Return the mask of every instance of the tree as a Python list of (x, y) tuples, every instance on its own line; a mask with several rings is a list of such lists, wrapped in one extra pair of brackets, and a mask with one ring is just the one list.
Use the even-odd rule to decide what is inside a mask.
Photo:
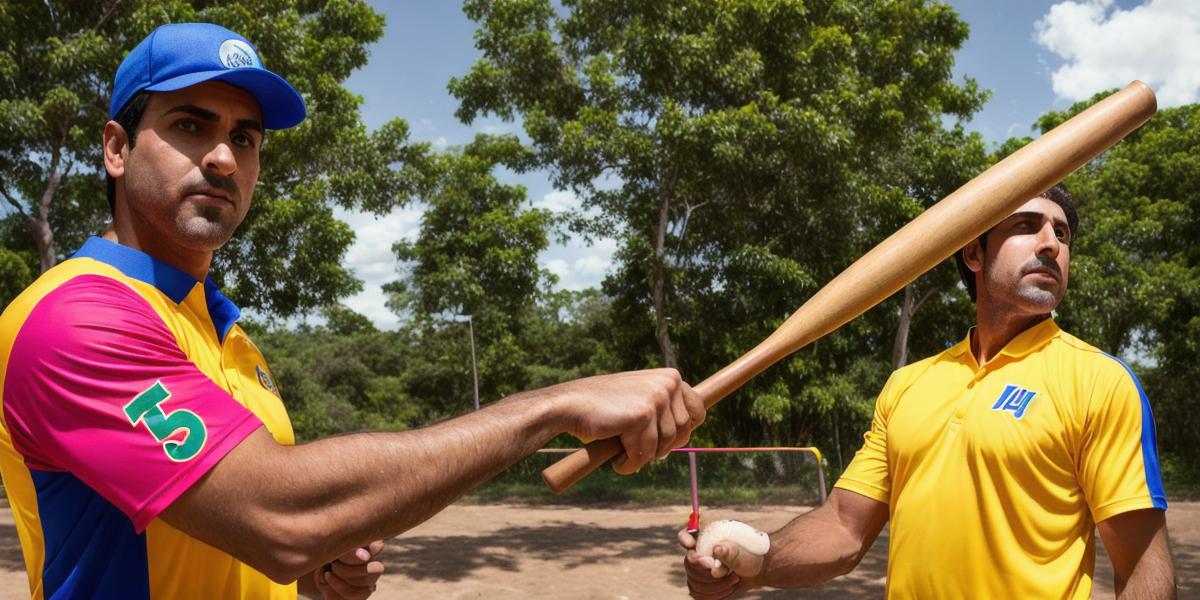
[(431, 351), (421, 353), (412, 369), (424, 375), (414, 376), (415, 395), (432, 399), (443, 395), (443, 415), (455, 413), (460, 401), (470, 402), (470, 387), (461, 388), (462, 372), (470, 373), (466, 326), (452, 322), (456, 315), (471, 315), (477, 344), (481, 399), (490, 400), (527, 388), (527, 347), (522, 344), (522, 327), (553, 276), (537, 267), (537, 255), (548, 247), (553, 218), (546, 210), (528, 208), (525, 187), (499, 183), (492, 171), (501, 166), (520, 171), (528, 166), (531, 155), (514, 136), (480, 136), (460, 150), (438, 157), (438, 179), (426, 199), (427, 205), (417, 240), (398, 242), (394, 247), (405, 278), (384, 288), (393, 295), (388, 305), (407, 318)]
[(418, 194), (427, 180), (428, 145), (407, 143), (407, 124), (397, 119), (368, 134), (357, 113), (361, 100), (340, 86), (342, 81), (367, 61), (366, 45), (382, 36), (383, 19), (360, 0), (253, 2), (227, 5), (177, 0), (162, 2), (108, 0), (94, 3), (21, 0), (0, 5), (0, 192), (8, 206), (20, 216), (36, 245), (41, 271), (51, 267), (88, 236), (100, 232), (108, 218), (100, 144), (113, 75), (123, 56), (157, 26), (168, 22), (207, 21), (227, 26), (255, 42), (267, 67), (288, 79), (306, 99), (310, 117), (300, 127), (270, 134), (263, 148), (261, 174), (250, 215), (231, 243), (215, 256), (214, 276), (236, 303), (283, 317), (332, 302), (359, 289), (360, 283), (340, 264), (354, 234), (331, 214), (334, 205), (382, 213)]
[[(950, 81), (954, 54), (968, 30), (948, 6), (923, 2), (767, 1), (758, 2), (570, 0), (557, 9), (547, 0), (524, 0), (501, 3), (469, 0), (464, 11), (481, 25), (475, 39), (482, 56), (467, 75), (451, 80), (450, 91), (462, 102), (457, 116), (466, 122), (485, 114), (521, 120), (540, 165), (548, 169), (557, 187), (573, 190), (598, 217), (579, 216), (575, 224), (589, 235), (615, 235), (620, 241), (616, 272), (604, 282), (620, 331), (623, 366), (678, 365), (688, 377), (709, 374), (761, 340), (818, 287), (948, 189), (953, 189), (969, 176), (981, 151), (952, 152), (953, 144), (981, 145), (977, 138), (941, 130), (942, 117), (967, 118), (985, 97), (970, 78), (960, 86)], [(729, 405), (727, 422), (729, 429), (705, 431), (735, 439), (763, 439), (764, 423), (770, 437), (791, 442), (832, 430), (831, 416), (881, 384), (894, 346), (896, 305), (867, 316), (750, 383)], [(923, 172), (911, 173), (905, 155), (913, 148), (928, 149)], [(856, 428), (865, 418), (860, 408), (844, 415)], [(944, 157), (963, 158), (961, 166), (937, 164)]]

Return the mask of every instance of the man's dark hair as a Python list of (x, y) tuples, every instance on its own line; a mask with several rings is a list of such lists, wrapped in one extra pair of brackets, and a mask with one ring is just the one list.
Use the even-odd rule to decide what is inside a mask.
[[(115, 120), (127, 134), (129, 149), (134, 147), (138, 128), (150, 96), (150, 92), (142, 91), (133, 96), (118, 113)], [(116, 187), (116, 180), (110, 175), (106, 175), (107, 195), (111, 215), (115, 217)]]
[[(1072, 197), (1064, 184), (1058, 183), (1048, 190), (1036, 196), (1050, 200), (1061, 207), (1066, 217), (1070, 233), (1069, 245), (1073, 243), (1078, 225), (1078, 215)], [(975, 274), (966, 265), (963, 254), (964, 249), (960, 249), (954, 256), (960, 277), (966, 288), (972, 302), (976, 301), (977, 291), (976, 292)], [(978, 238), (981, 248), (986, 250), (988, 230)]]

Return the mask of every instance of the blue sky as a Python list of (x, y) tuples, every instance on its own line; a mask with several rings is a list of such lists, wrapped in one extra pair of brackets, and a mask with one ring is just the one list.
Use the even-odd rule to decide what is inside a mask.
[[(989, 103), (967, 125), (993, 144), (1012, 136), (1032, 135), (1031, 124), (1043, 112), (1068, 106), (1101, 90), (1122, 86), (1133, 79), (1143, 79), (1158, 91), (1160, 107), (1197, 102), (1200, 95), (1200, 0), (1083, 0), (1060, 2), (1021, 0), (956, 0), (949, 2), (970, 26), (970, 37), (956, 57), (955, 77), (971, 76), (992, 93)], [(474, 24), (463, 15), (459, 2), (406, 0), (373, 3), (388, 19), (383, 39), (371, 47), (371, 61), (345, 83), (348, 88), (363, 97), (362, 118), (371, 129), (396, 116), (409, 122), (412, 140), (431, 142), (438, 148), (468, 143), (477, 132), (518, 132), (518, 126), (492, 118), (479, 119), (467, 128), (452, 115), (458, 103), (445, 90), (450, 77), (465, 75), (478, 54), (473, 41)], [(396, 320), (384, 307), (380, 286), (398, 276), (391, 246), (396, 239), (414, 236), (419, 228), (420, 207), (415, 206), (380, 219), (354, 214), (340, 214), (355, 228), (358, 238), (347, 259), (367, 289), (345, 303), (383, 327), (394, 327)], [(559, 275), (562, 287), (579, 289), (600, 284), (616, 245), (609, 239), (588, 247), (576, 240), (547, 250), (539, 259), (542, 266)], [(503, 181), (525, 185), (532, 205), (562, 211), (574, 205), (572, 194), (554, 190), (543, 176), (500, 174)]]

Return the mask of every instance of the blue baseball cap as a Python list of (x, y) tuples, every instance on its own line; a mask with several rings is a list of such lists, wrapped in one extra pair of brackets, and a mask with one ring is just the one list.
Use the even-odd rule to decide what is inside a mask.
[(268, 129), (285, 129), (299, 124), (306, 116), (306, 108), (300, 95), (286, 80), (264, 68), (254, 46), (243, 37), (221, 26), (204, 23), (182, 23), (159, 26), (130, 52), (117, 70), (109, 110), (110, 118), (114, 119), (127, 102), (140, 91), (163, 92), (178, 90), (207, 81), (221, 81), (242, 89), (254, 96), (261, 108), (264, 127)]

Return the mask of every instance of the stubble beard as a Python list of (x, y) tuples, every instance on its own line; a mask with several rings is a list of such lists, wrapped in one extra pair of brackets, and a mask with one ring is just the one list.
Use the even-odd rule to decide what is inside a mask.
[(231, 210), (225, 210), (212, 206), (181, 207), (174, 221), (175, 228), (182, 239), (187, 241), (188, 245), (197, 249), (214, 250), (222, 246), (229, 241), (237, 227)]
[(986, 276), (991, 280), (987, 282), (990, 290), (1004, 290), (1004, 295), (1010, 299), (1008, 303), (1021, 308), (1025, 312), (1043, 314), (1052, 312), (1059, 304), (1065, 291), (1057, 289), (1061, 284), (1055, 285), (1048, 288), (1024, 281), (1024, 265), (1021, 270), (1013, 274), (1011, 280), (1003, 281), (996, 277), (996, 273), (992, 272)]

